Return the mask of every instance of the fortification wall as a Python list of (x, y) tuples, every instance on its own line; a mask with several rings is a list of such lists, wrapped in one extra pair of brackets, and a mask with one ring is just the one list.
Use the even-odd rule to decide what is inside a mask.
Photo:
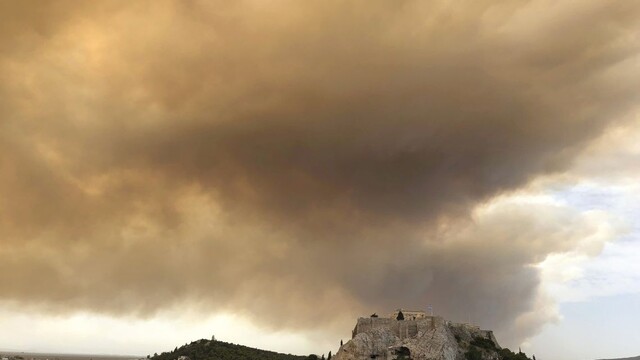
[(465, 340), (469, 342), (476, 338), (484, 338), (492, 340), (498, 349), (500, 349), (500, 347), (495, 336), (491, 330), (483, 330), (478, 326), (465, 323), (454, 323), (448, 322), (449, 327), (455, 335), (459, 336)]
[(385, 327), (389, 327), (393, 320), (388, 318), (371, 317), (369, 318), (359, 318), (354, 329), (352, 333), (352, 338), (356, 336), (356, 335), (360, 333), (369, 331), (378, 328)]
[(420, 331), (424, 333), (433, 329), (438, 326), (444, 326), (444, 320), (440, 317), (428, 316), (424, 318), (413, 320), (398, 320), (386, 318), (359, 318), (355, 327), (352, 333), (352, 338), (358, 334), (380, 328), (385, 328), (401, 339), (416, 337)]
[(392, 325), (392, 330), (395, 335), (401, 339), (410, 338), (417, 336), (418, 332), (418, 327), (417, 320), (404, 320), (402, 321), (396, 321)]

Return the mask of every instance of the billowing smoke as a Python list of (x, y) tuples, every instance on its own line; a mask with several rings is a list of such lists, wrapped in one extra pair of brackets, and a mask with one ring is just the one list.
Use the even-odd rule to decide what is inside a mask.
[(599, 234), (587, 253), (595, 253), (608, 235), (592, 217), (561, 206), (499, 201), (497, 197), (519, 190), (538, 177), (565, 171), (583, 148), (614, 123), (625, 120), (639, 99), (637, 62), (640, 3), (588, 1), (552, 5), (543, 1), (504, 4), (406, 1), (390, 2), (205, 2), (4, 2), (0, 2), (0, 223), (0, 297), (7, 302), (62, 312), (81, 310), (144, 316), (174, 304), (196, 304), (206, 311), (230, 311), (249, 315), (257, 322), (279, 328), (348, 327), (355, 316), (398, 307), (424, 307), (429, 301), (443, 315), (460, 320), (471, 319), (516, 341), (531, 335), (554, 316), (553, 307), (539, 290), (539, 270), (534, 266), (551, 253), (568, 251)]

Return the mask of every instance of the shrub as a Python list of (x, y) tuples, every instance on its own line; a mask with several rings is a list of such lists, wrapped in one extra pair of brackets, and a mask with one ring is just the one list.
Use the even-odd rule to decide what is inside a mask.
[(491, 339), (485, 338), (476, 337), (471, 341), (471, 345), (478, 346), (476, 347), (492, 350), (496, 349), (496, 345), (495, 344)]
[(482, 360), (482, 356), (481, 352), (476, 348), (477, 347), (471, 346), (469, 350), (465, 353), (465, 359), (468, 360)]
[(499, 351), (500, 357), (503, 360), (530, 360), (526, 355), (526, 354), (521, 352), (517, 353), (512, 352), (509, 348), (504, 348)]

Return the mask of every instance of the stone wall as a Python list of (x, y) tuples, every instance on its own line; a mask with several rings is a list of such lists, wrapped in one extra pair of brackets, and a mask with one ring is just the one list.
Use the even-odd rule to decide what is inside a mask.
[(357, 334), (370, 331), (379, 328), (385, 328), (390, 330), (393, 334), (401, 339), (416, 337), (419, 332), (424, 333), (431, 330), (440, 325), (444, 325), (444, 320), (440, 317), (432, 316), (428, 316), (423, 318), (414, 320), (398, 320), (387, 318), (359, 318), (355, 327), (352, 332), (352, 338), (356, 336)]
[(352, 338), (356, 336), (357, 334), (369, 331), (377, 328), (384, 327), (389, 327), (393, 320), (388, 318), (370, 317), (368, 318), (359, 318), (353, 331), (352, 332)]
[(491, 330), (483, 330), (478, 326), (465, 323), (457, 323), (447, 322), (448, 327), (450, 328), (453, 334), (461, 338), (465, 341), (470, 342), (475, 338), (484, 338), (492, 340), (498, 349), (502, 348), (499, 345), (495, 336)]

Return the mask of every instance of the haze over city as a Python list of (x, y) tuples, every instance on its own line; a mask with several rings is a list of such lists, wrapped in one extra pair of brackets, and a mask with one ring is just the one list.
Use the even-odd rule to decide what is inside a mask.
[(398, 308), (431, 309), (439, 316), (493, 330), (502, 345), (558, 360), (640, 356), (640, 45), (640, 2), (636, 1), (257, 1), (0, 1), (0, 350), (147, 356), (199, 338), (212, 338), (292, 354), (320, 353), (350, 337), (355, 318)]

